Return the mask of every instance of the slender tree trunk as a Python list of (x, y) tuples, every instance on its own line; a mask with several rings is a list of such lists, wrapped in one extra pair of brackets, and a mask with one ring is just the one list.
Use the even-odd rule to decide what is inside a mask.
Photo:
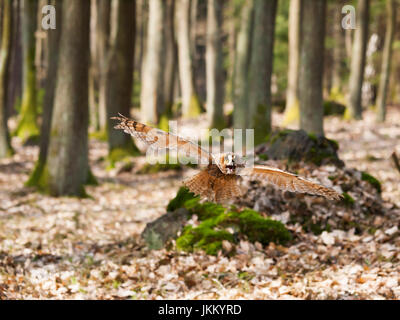
[(55, 100), (55, 92), (56, 86), (59, 55), (59, 46), (62, 24), (62, 8), (63, 0), (53, 0), (51, 4), (56, 6), (56, 29), (47, 31), (48, 35), (48, 67), (47, 76), (45, 82), (45, 92), (43, 102), (43, 108), (39, 147), (40, 147), (38, 159), (34, 169), (26, 183), (27, 186), (39, 186), (39, 179), (42, 175), (45, 167), (50, 139), (51, 122)]
[(12, 29), (13, 23), (12, 0), (4, 0), (2, 8), (3, 14), (2, 20), (0, 56), (0, 158), (6, 157), (12, 155), (12, 149), (10, 141), (10, 137), (7, 124), (8, 113), (7, 106), (7, 102), (8, 88), (10, 76), (10, 65), (13, 34)]
[(106, 132), (107, 119), (106, 102), (106, 68), (105, 68), (107, 61), (106, 61), (109, 48), (110, 24), (111, 0), (97, 0), (97, 23), (96, 30), (97, 56), (99, 75), (99, 103), (98, 107), (99, 119), (99, 126), (101, 132)]
[(229, 102), (233, 102), (233, 97), (234, 99), (233, 93), (234, 71), (236, 48), (237, 29), (236, 24), (237, 19), (236, 16), (236, 8), (237, 4), (233, 1), (228, 1), (228, 3), (225, 15), (232, 18), (225, 20), (227, 24), (228, 34), (228, 57), (229, 63), (227, 73), (228, 73), (227, 77), (226, 90), (226, 98)]
[(392, 47), (394, 36), (396, 24), (396, 5), (395, 0), (387, 0), (387, 23), (384, 46), (383, 53), (381, 73), (379, 86), (377, 100), (377, 120), (381, 122), (385, 121), (386, 115), (386, 105), (387, 95), (389, 84), (390, 73), (392, 56)]
[(369, 0), (358, 0), (356, 27), (354, 38), (352, 53), (351, 67), (349, 83), (349, 105), (346, 114), (346, 118), (357, 119), (362, 119), (362, 111), (361, 96), (364, 73), (366, 57), (366, 50), (368, 35), (369, 5)]
[(23, 95), (19, 122), (16, 133), (22, 140), (23, 142), (27, 142), (38, 137), (39, 135), (39, 128), (37, 122), (37, 98), (36, 79), (35, 56), (35, 33), (37, 25), (37, 18), (38, 0), (23, 0), (23, 7), (22, 31), (23, 43)]
[(174, 21), (175, 1), (173, 0), (165, 0), (166, 4), (165, 31), (165, 60), (164, 83), (164, 97), (165, 103), (167, 110), (168, 114), (174, 102), (174, 86), (175, 82), (174, 79), (177, 75), (177, 47), (175, 39)]
[(176, 28), (178, 48), (179, 71), (182, 96), (182, 115), (185, 117), (193, 117), (201, 113), (201, 108), (199, 100), (195, 90), (193, 72), (193, 52), (191, 52), (190, 37), (190, 0), (177, 0), (175, 4), (176, 10)]
[(324, 41), (325, 28), (324, 28), (326, 1), (302, 0), (302, 27), (299, 83), (300, 120), (300, 128), (310, 133), (323, 135), (323, 84), (322, 86), (323, 78)]
[(342, 28), (341, 23), (336, 23), (341, 20), (343, 16), (342, 15), (341, 10), (344, 4), (344, 0), (341, 0), (337, 3), (333, 4), (334, 8), (334, 12), (333, 35), (334, 42), (333, 53), (332, 78), (332, 86), (331, 93), (334, 97), (342, 93), (342, 83), (345, 70), (346, 47), (345, 42), (345, 29)]
[(89, 26), (90, 0), (68, 0), (63, 3), (62, 33), (60, 38), (59, 59), (57, 74), (57, 82), (55, 96), (55, 102), (51, 128), (51, 134), (47, 164), (42, 177), (43, 184), (49, 193), (54, 196), (68, 195), (85, 196), (84, 184), (88, 182), (89, 175), (88, 152), (88, 74), (89, 52)]
[(289, 45), (288, 76), (288, 85), (286, 95), (286, 104), (283, 125), (299, 121), (299, 103), (298, 90), (300, 51), (301, 16), (301, 0), (290, 0), (289, 17), (289, 28), (288, 33)]
[(249, 73), (249, 85), (251, 89), (249, 92), (249, 126), (255, 130), (254, 136), (255, 140), (255, 144), (261, 143), (271, 130), (271, 78), (273, 67), (273, 52), (275, 25), (275, 21), (277, 5), (277, 0), (263, 1), (265, 0), (255, 0), (254, 17), (254, 27), (252, 41), (251, 59)]
[(253, 24), (254, 0), (249, 0), (243, 4), (240, 26), (236, 46), (233, 91), (234, 98), (233, 101), (234, 105), (233, 124), (235, 128), (243, 129), (247, 128), (249, 122), (248, 115), (248, 71), (250, 63), (251, 41)]
[(100, 129), (98, 100), (96, 96), (96, 92), (98, 92), (99, 66), (97, 54), (97, 40), (96, 36), (97, 18), (97, 0), (91, 0), (90, 27), (90, 56), (89, 79), (89, 109), (90, 127), (95, 131), (99, 131)]
[(223, 114), (224, 92), (224, 82), (223, 57), (221, 41), (222, 33), (222, 12), (223, 2), (219, 0), (208, 0), (207, 9), (207, 32), (206, 55), (206, 69), (207, 101), (207, 112), (208, 124), (210, 128), (214, 128), (221, 129), (225, 126)]
[(134, 145), (131, 137), (123, 132), (114, 129), (115, 121), (109, 119), (119, 113), (129, 116), (130, 112), (133, 77), (134, 49), (135, 42), (135, 2), (130, 0), (113, 0), (112, 4), (111, 33), (109, 54), (107, 58), (106, 75), (106, 103), (108, 124), (107, 129), (110, 165), (114, 166), (115, 162), (123, 159), (125, 156), (140, 153)]
[(153, 124), (157, 124), (159, 120), (159, 114), (163, 111), (165, 106), (163, 93), (164, 89), (164, 70), (165, 56), (164, 48), (165, 38), (164, 40), (165, 33), (163, 30), (164, 26), (163, 26), (165, 14), (165, 4), (164, 0), (149, 0), (149, 13), (147, 41), (146, 50), (143, 65), (142, 79), (141, 96), (141, 106), (142, 120), (147, 123)]

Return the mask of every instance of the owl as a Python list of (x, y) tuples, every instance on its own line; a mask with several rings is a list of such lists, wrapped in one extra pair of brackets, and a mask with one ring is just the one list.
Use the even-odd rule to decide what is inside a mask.
[(240, 156), (233, 153), (227, 153), (215, 155), (202, 148), (197, 144), (191, 141), (180, 137), (171, 133), (143, 124), (119, 114), (119, 116), (110, 118), (120, 121), (114, 128), (123, 130), (126, 133), (141, 140), (153, 148), (160, 149), (174, 149), (182, 151), (191, 156), (196, 155), (206, 167), (206, 168), (183, 182), (188, 189), (195, 194), (212, 201), (221, 203), (226, 202), (243, 195), (244, 191), (239, 182), (242, 176), (248, 176), (253, 179), (265, 180), (279, 189), (294, 192), (304, 193), (322, 196), (330, 200), (338, 200), (343, 197), (334, 190), (305, 179), (299, 176), (273, 167), (257, 165), (252, 167), (246, 166), (246, 162)]

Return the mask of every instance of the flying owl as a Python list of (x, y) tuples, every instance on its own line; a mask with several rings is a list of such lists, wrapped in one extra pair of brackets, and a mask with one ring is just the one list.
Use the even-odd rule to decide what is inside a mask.
[(176, 149), (184, 152), (188, 155), (195, 155), (208, 166), (197, 174), (184, 181), (183, 184), (193, 193), (211, 201), (220, 202), (224, 202), (240, 196), (244, 193), (238, 182), (242, 176), (248, 176), (260, 180), (265, 180), (281, 190), (285, 190), (322, 196), (331, 200), (338, 200), (343, 197), (334, 190), (310, 181), (298, 176), (273, 167), (259, 165), (251, 167), (247, 167), (244, 160), (239, 156), (233, 153), (227, 153), (216, 155), (208, 152), (192, 141), (185, 139), (171, 133), (155, 128), (143, 124), (119, 114), (119, 116), (110, 118), (120, 121), (114, 128), (120, 129), (134, 137), (138, 138), (153, 148), (162, 149)]

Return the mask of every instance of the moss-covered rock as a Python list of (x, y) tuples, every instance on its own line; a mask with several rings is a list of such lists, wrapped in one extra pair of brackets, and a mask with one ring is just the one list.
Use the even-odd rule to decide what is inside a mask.
[(158, 250), (164, 247), (168, 240), (175, 238), (177, 234), (182, 228), (186, 222), (189, 216), (189, 211), (183, 208), (179, 208), (179, 209), (172, 211), (167, 212), (167, 213), (154, 221), (146, 225), (146, 227), (141, 236), (144, 240), (149, 248), (152, 249)]
[(329, 164), (333, 164), (342, 168), (344, 164), (339, 158), (337, 152), (339, 147), (337, 142), (326, 138), (322, 136), (318, 136), (314, 134), (309, 134), (303, 130), (286, 130), (275, 132), (271, 134), (267, 137), (267, 143), (258, 147), (257, 154), (265, 159), (282, 160), (287, 160), (290, 162), (297, 162), (301, 161), (310, 162), (318, 165)]
[(176, 245), (178, 250), (191, 251), (199, 249), (204, 250), (207, 254), (216, 255), (222, 248), (222, 242), (225, 240), (233, 243), (237, 243), (241, 237), (253, 242), (259, 242), (265, 245), (270, 242), (274, 242), (283, 244), (291, 239), (291, 235), (281, 222), (262, 217), (258, 212), (250, 209), (239, 210), (233, 206), (229, 209), (217, 204), (209, 202), (201, 203), (199, 198), (190, 193), (188, 189), (183, 187), (178, 192), (177, 196), (172, 200), (168, 206), (169, 209), (177, 209), (177, 207), (184, 207), (191, 215), (196, 214), (200, 222), (199, 226), (186, 226), (183, 230), (181, 236), (177, 238)]

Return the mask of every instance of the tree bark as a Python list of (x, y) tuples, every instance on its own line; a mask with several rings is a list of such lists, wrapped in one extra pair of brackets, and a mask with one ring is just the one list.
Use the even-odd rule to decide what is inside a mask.
[(342, 28), (341, 23), (337, 23), (342, 19), (341, 7), (342, 8), (344, 4), (344, 0), (341, 0), (337, 3), (333, 3), (334, 9), (333, 37), (334, 41), (333, 54), (332, 77), (332, 86), (331, 93), (335, 96), (342, 93), (342, 83), (346, 65), (345, 62), (346, 55), (345, 34), (345, 29)]
[(130, 136), (121, 131), (114, 129), (115, 121), (109, 119), (119, 113), (128, 116), (130, 115), (131, 98), (133, 81), (133, 72), (135, 37), (135, 2), (130, 0), (113, 0), (112, 5), (111, 29), (110, 46), (107, 58), (106, 73), (106, 104), (108, 124), (107, 129), (110, 165), (113, 166), (116, 161), (122, 160), (126, 156), (140, 153), (134, 145)]
[(13, 34), (12, 30), (13, 22), (12, 0), (4, 0), (2, 8), (3, 14), (2, 20), (0, 56), (0, 158), (6, 157), (11, 155), (13, 151), (12, 150), (7, 122), (8, 117), (7, 102), (8, 89), (9, 83), (11, 54)]
[(89, 123), (91, 128), (95, 131), (99, 131), (100, 129), (98, 100), (96, 96), (96, 92), (98, 92), (99, 85), (98, 81), (99, 77), (99, 66), (97, 54), (96, 28), (97, 26), (97, 0), (91, 0), (90, 27), (90, 55), (89, 78)]
[(356, 28), (353, 42), (351, 66), (349, 84), (349, 94), (348, 109), (346, 113), (346, 118), (355, 119), (362, 119), (362, 110), (361, 97), (366, 57), (366, 50), (368, 33), (369, 11), (369, 0), (358, 0), (357, 16), (356, 23)]
[(85, 196), (84, 184), (88, 182), (90, 172), (88, 162), (88, 73), (89, 51), (89, 26), (90, 0), (68, 0), (63, 3), (62, 31), (60, 42), (54, 110), (52, 118), (51, 135), (47, 163), (41, 180), (49, 193), (54, 196), (68, 195), (73, 196)]
[(233, 102), (234, 106), (233, 121), (234, 128), (243, 129), (247, 128), (249, 120), (248, 117), (248, 71), (250, 63), (251, 41), (253, 24), (254, 0), (248, 0), (243, 5), (241, 17), (240, 28), (237, 39), (236, 46), (233, 88)]
[(147, 42), (145, 55), (143, 65), (142, 79), (141, 96), (141, 106), (142, 120), (147, 123), (152, 124), (158, 124), (160, 114), (164, 109), (165, 105), (164, 100), (164, 83), (164, 72), (165, 54), (164, 49), (165, 39), (164, 26), (163, 24), (165, 16), (165, 4), (164, 0), (149, 0), (149, 17), (147, 31)]
[(56, 11), (56, 29), (47, 31), (48, 37), (48, 67), (47, 76), (45, 82), (45, 92), (43, 102), (43, 109), (39, 146), (40, 147), (38, 159), (34, 169), (25, 185), (32, 186), (38, 186), (38, 178), (42, 175), (46, 162), (48, 151), (50, 136), (51, 123), (55, 100), (55, 91), (57, 79), (57, 75), (59, 56), (59, 46), (62, 24), (62, 8), (63, 0), (53, 0), (51, 5), (55, 5)]
[(174, 102), (174, 85), (175, 83), (174, 78), (177, 77), (177, 47), (175, 37), (174, 19), (175, 5), (175, 0), (165, 0), (166, 4), (165, 31), (165, 60), (164, 83), (164, 99), (166, 108), (168, 114)]
[(15, 134), (20, 137), (24, 143), (37, 138), (39, 135), (39, 128), (37, 122), (37, 99), (36, 78), (35, 55), (35, 35), (37, 24), (37, 18), (38, 0), (23, 0), (23, 7), (22, 31), (23, 47), (23, 92), (19, 123)]
[(301, 0), (290, 0), (289, 17), (288, 44), (289, 48), (288, 71), (288, 83), (286, 95), (286, 104), (283, 125), (299, 121), (299, 92), (298, 85), (299, 77), (300, 45), (301, 21)]
[(201, 108), (199, 100), (195, 90), (193, 74), (193, 53), (191, 49), (190, 40), (190, 0), (177, 0), (175, 5), (176, 9), (176, 29), (178, 49), (178, 58), (180, 82), (182, 97), (182, 115), (187, 118), (196, 116), (201, 113)]
[(390, 74), (392, 55), (392, 47), (394, 36), (396, 24), (396, 5), (395, 0), (387, 0), (387, 22), (385, 38), (383, 52), (381, 72), (377, 100), (377, 120), (381, 122), (385, 121), (386, 115), (386, 110), (387, 90), (388, 92)]
[(310, 133), (323, 135), (323, 83), (324, 38), (325, 30), (324, 26), (326, 5), (326, 1), (302, 0), (301, 49), (300, 62), (299, 85), (300, 119), (300, 128)]
[(254, 15), (254, 27), (252, 39), (252, 45), (250, 66), (249, 73), (249, 85), (251, 89), (249, 92), (249, 127), (255, 130), (254, 134), (255, 144), (261, 143), (271, 130), (271, 78), (273, 67), (273, 49), (274, 43), (275, 21), (277, 5), (277, 0), (263, 1), (265, 0), (255, 0)]
[(100, 132), (106, 132), (107, 119), (106, 102), (106, 61), (109, 48), (110, 24), (111, 0), (97, 0), (97, 14), (96, 37), (97, 49), (96, 47), (99, 75), (99, 103), (98, 107), (99, 121)]
[(223, 57), (221, 41), (222, 43), (222, 14), (223, 2), (219, 0), (208, 0), (207, 7), (207, 21), (206, 66), (207, 105), (207, 116), (209, 128), (214, 128), (221, 129), (225, 127), (223, 114), (224, 94), (224, 82)]

